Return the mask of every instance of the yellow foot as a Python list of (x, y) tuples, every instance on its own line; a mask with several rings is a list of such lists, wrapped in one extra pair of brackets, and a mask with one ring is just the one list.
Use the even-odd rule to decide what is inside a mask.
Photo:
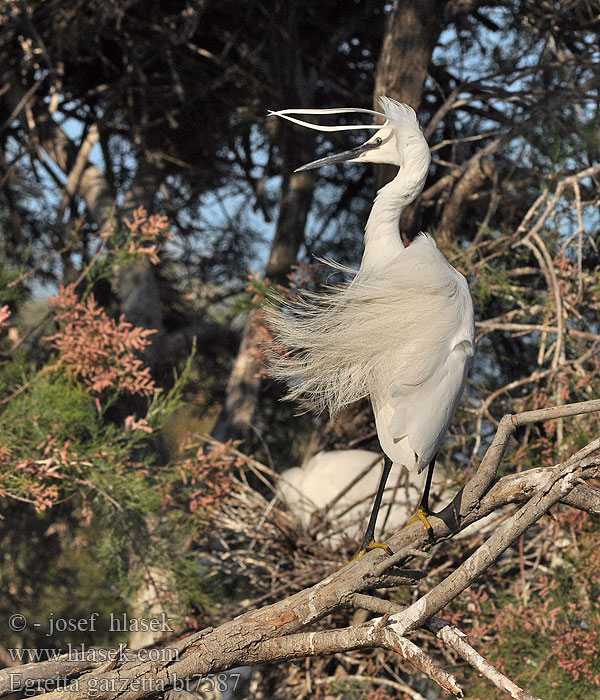
[(432, 529), (432, 525), (430, 523), (427, 518), (428, 513), (423, 509), (419, 507), (415, 514), (407, 524), (410, 525), (415, 522), (419, 521), (423, 524), (427, 531), (429, 531)]
[(390, 557), (393, 553), (391, 549), (388, 545), (372, 540), (366, 547), (361, 549), (350, 561), (351, 562), (355, 561), (363, 556), (366, 552), (371, 551), (375, 549), (383, 549)]

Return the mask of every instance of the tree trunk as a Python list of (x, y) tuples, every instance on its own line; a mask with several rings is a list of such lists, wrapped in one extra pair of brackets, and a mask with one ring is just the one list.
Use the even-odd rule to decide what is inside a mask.
[[(145, 257), (141, 259), (121, 266), (117, 272), (115, 280), (115, 290), (119, 298), (122, 311), (127, 321), (138, 327), (156, 330), (156, 334), (150, 336), (151, 343), (147, 346), (143, 359), (154, 371), (160, 359), (160, 350), (163, 340), (162, 336), (164, 332), (158, 282), (154, 267)], [(120, 217), (131, 217), (134, 210), (143, 205), (147, 211), (152, 212), (154, 199), (164, 176), (164, 171), (149, 158), (140, 154), (137, 170), (126, 196), (120, 213)]]
[[(242, 439), (248, 434), (255, 412), (261, 384), (262, 363), (255, 330), (258, 317), (253, 312), (246, 326), (238, 354), (235, 360), (227, 386), (225, 401), (212, 433), (217, 440)], [(289, 272), (296, 259), (304, 237), (304, 230), (314, 191), (315, 179), (311, 172), (284, 174), (279, 217), (266, 269), (266, 276), (273, 282), (285, 284)], [(298, 148), (298, 133), (287, 129), (282, 131), (282, 136), (288, 142), (282, 149), (283, 154), (305, 152), (306, 148)], [(291, 169), (288, 158), (284, 156), (284, 172), (288, 173)]]
[[(444, 2), (436, 0), (395, 0), (387, 20), (382, 48), (377, 67), (374, 98), (375, 109), (379, 110), (378, 97), (383, 95), (408, 104), (418, 112), (421, 103), (424, 84), (428, 74), (428, 67), (432, 54), (444, 25)], [(391, 180), (396, 173), (397, 167), (384, 165), (378, 167), (376, 173), (378, 188)]]
[[(313, 172), (293, 173), (294, 167), (313, 159), (313, 140), (303, 131), (276, 123), (279, 149), (281, 154), (283, 176), (280, 211), (265, 274), (274, 283), (285, 284), (291, 267), (296, 261), (299, 250), (304, 240), (304, 231), (314, 192), (315, 178)], [(278, 85), (283, 104), (310, 107), (313, 103), (315, 76), (314, 67), (306, 64), (306, 58), (300, 53), (298, 18), (304, 7), (296, 0), (290, 0), (285, 3), (277, 3), (271, 18), (274, 30), (270, 35), (274, 84)], [(249, 432), (255, 412), (260, 389), (262, 364), (254, 330), (257, 316), (252, 315), (245, 329), (239, 350), (228, 382), (225, 401), (212, 433), (217, 440), (241, 439)]]
[[(284, 176), (279, 217), (266, 269), (266, 276), (275, 284), (286, 284), (288, 275), (297, 258), (298, 252), (304, 240), (304, 231), (314, 192), (315, 178), (313, 172), (300, 172)], [(298, 134), (294, 133), (289, 136), (297, 143)], [(289, 165), (289, 159), (286, 159), (285, 167), (294, 167)]]

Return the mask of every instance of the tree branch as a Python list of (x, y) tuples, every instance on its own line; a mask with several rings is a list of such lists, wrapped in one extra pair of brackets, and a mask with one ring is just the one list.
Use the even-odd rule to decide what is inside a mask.
[[(130, 700), (147, 697), (157, 690), (173, 687), (177, 681), (199, 675), (204, 676), (238, 666), (360, 649), (380, 647), (393, 650), (449, 692), (460, 695), (460, 689), (454, 679), (443, 671), (406, 636), (422, 627), (431, 630), (431, 619), (496, 561), (500, 555), (557, 502), (564, 501), (597, 513), (600, 502), (599, 493), (582, 482), (599, 475), (600, 457), (590, 456), (600, 448), (600, 437), (560, 464), (506, 477), (493, 483), (508, 440), (517, 427), (536, 422), (600, 410), (599, 400), (506, 416), (501, 420), (497, 433), (476, 474), (452, 502), (436, 517), (431, 518), (432, 529), (428, 535), (419, 523), (406, 527), (387, 541), (397, 553), (391, 558), (379, 550), (373, 551), (330, 575), (315, 585), (274, 604), (246, 613), (214, 629), (206, 629), (162, 650), (164, 661), (141, 662), (137, 659), (120, 663), (114, 668), (101, 667), (74, 680), (68, 689), (51, 692), (46, 697), (82, 700), (92, 692), (100, 700)], [(421, 550), (445, 539), (503, 505), (517, 501), (524, 503), (509, 519), (495, 528), (490, 538), (442, 581), (404, 610), (365, 593), (381, 586), (397, 583), (397, 576), (405, 584), (420, 578), (422, 573), (400, 568), (412, 557), (424, 554)], [(438, 636), (502, 689), (520, 700), (532, 697), (496, 671), (461, 639), (459, 633), (437, 630)], [(360, 607), (382, 615), (361, 626), (327, 630), (307, 631), (308, 627), (330, 614), (346, 607)]]
[(466, 635), (454, 626), (440, 618), (434, 617), (427, 623), (427, 629), (432, 632), (448, 646), (455, 651), (481, 674), (493, 683), (496, 687), (508, 693), (516, 700), (541, 700), (521, 688), (494, 667), (473, 648), (466, 641)]

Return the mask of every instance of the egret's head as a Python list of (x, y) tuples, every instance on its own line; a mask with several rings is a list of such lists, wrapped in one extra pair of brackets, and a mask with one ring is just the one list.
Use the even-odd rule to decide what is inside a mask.
[[(341, 162), (385, 163), (402, 167), (410, 154), (426, 160), (429, 166), (429, 149), (418, 123), (415, 111), (409, 106), (383, 96), (379, 98), (383, 113), (371, 110), (350, 108), (328, 109), (284, 110), (270, 113), (306, 127), (321, 131), (336, 131), (366, 129), (375, 130), (374, 135), (361, 145), (344, 152), (319, 159), (300, 167), (295, 171), (301, 171)], [(340, 113), (365, 113), (381, 117), (385, 120), (383, 124), (328, 126), (317, 125), (292, 117), (293, 114), (338, 114)]]

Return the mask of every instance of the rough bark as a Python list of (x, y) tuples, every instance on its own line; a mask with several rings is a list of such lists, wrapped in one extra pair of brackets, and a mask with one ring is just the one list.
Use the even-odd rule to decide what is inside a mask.
[[(377, 67), (374, 97), (375, 109), (380, 109), (377, 101), (380, 95), (384, 95), (408, 104), (418, 113), (422, 98), (424, 84), (427, 77), (430, 59), (444, 25), (444, 3), (437, 0), (395, 0), (387, 20), (382, 48)], [(376, 173), (378, 187), (382, 186), (393, 178), (397, 169), (392, 166), (379, 166)]]
[(427, 77), (430, 59), (445, 23), (443, 11), (444, 3), (434, 0), (395, 0), (387, 20), (383, 44), (377, 67), (375, 86), (375, 101), (382, 93), (408, 104), (418, 111), (421, 103), (424, 83)]
[(482, 153), (478, 153), (475, 157), (470, 160), (464, 173), (455, 186), (443, 210), (443, 214), (438, 229), (438, 234), (443, 237), (453, 238), (457, 234), (467, 212), (469, 198), (480, 189), (491, 174), (492, 166)]

